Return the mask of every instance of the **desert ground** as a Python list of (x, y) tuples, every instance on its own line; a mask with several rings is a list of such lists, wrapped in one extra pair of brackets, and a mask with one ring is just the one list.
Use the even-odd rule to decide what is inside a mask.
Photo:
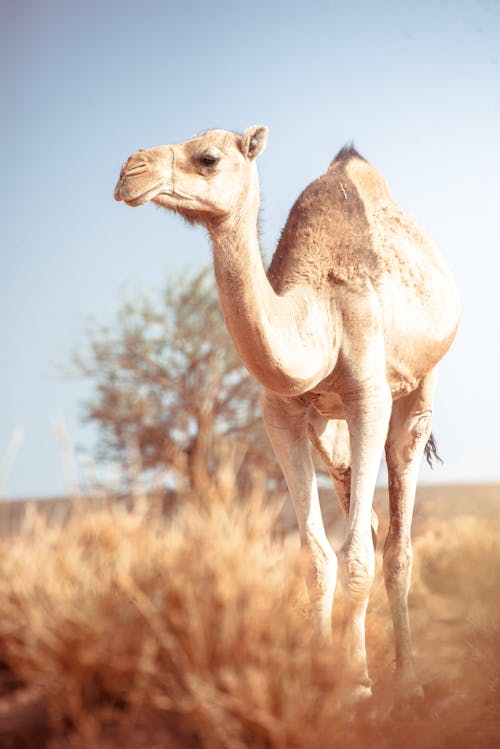
[[(378, 488), (374, 502), (381, 519), (377, 557), (377, 573), (368, 614), (367, 643), (374, 697), (360, 706), (351, 706), (336, 668), (338, 653), (313, 649), (297, 532), (289, 503), (253, 501), (245, 506), (227, 498), (179, 502), (168, 515), (144, 498), (128, 510), (123, 503), (79, 502), (69, 513), (65, 500), (0, 506), (2, 535), (0, 561), (0, 747), (103, 747), (199, 749), (380, 747), (495, 747), (500, 743), (500, 485), (420, 486), (414, 520), (414, 566), (410, 603), (415, 657), (425, 696), (421, 703), (408, 705), (393, 677), (392, 631), (381, 572), (381, 553), (387, 517), (386, 490)], [(321, 499), (330, 538), (335, 549), (341, 544), (343, 522), (333, 497), (325, 490)], [(342, 592), (336, 591), (333, 629), (342, 618)]]

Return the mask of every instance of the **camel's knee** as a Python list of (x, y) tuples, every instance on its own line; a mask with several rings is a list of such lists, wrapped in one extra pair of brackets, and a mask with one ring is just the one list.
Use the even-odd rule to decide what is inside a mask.
[(315, 534), (307, 530), (302, 535), (301, 539), (302, 547), (306, 555), (306, 581), (309, 593), (312, 600), (317, 600), (322, 598), (326, 595), (331, 594), (335, 587), (337, 572), (337, 556), (326, 539), (321, 539)]
[(411, 463), (414, 459), (420, 457), (423, 453), (431, 432), (432, 414), (430, 410), (423, 413), (414, 415), (398, 428), (396, 434), (390, 435), (387, 445), (387, 458), (389, 464), (403, 465)]
[(405, 540), (397, 539), (395, 541), (388, 539), (385, 546), (383, 556), (383, 567), (385, 583), (388, 590), (396, 589), (400, 592), (408, 589), (411, 574), (413, 555), (410, 539)]
[(314, 626), (314, 635), (317, 642), (323, 646), (331, 642), (331, 621), (333, 602), (335, 592), (337, 573), (337, 557), (327, 540), (307, 532), (302, 535), (302, 546), (306, 556), (305, 578), (312, 611)]
[(373, 583), (375, 567), (375, 558), (373, 545), (371, 540), (366, 543), (362, 543), (350, 541), (345, 543), (339, 553), (339, 570), (344, 591), (350, 599), (358, 601), (363, 601), (368, 598)]

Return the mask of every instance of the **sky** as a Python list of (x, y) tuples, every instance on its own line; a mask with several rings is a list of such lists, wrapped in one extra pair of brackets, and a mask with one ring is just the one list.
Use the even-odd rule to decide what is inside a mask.
[(168, 276), (200, 269), (212, 260), (206, 233), (151, 205), (133, 211), (112, 198), (121, 163), (138, 148), (182, 141), (199, 131), (215, 127), (238, 131), (256, 123), (269, 125), (268, 147), (259, 160), (262, 197), (262, 245), (268, 261), (293, 201), (309, 182), (325, 171), (333, 155), (348, 140), (382, 172), (401, 207), (414, 215), (440, 246), (460, 288), (463, 310), (458, 339), (441, 365), (433, 427), (445, 463), (432, 473), (422, 468), (421, 481), (452, 482), (500, 481), (499, 394), (500, 344), (500, 2), (496, 0), (421, 0), (413, 2), (255, 0), (251, 3), (193, 1), (0, 0), (0, 126), (3, 172), (0, 182), (1, 232), (0, 494), (7, 497), (39, 497), (65, 493), (68, 479), (53, 425), (65, 423), (72, 444), (91, 452), (98, 436), (94, 428), (82, 423), (84, 401), (90, 394), (88, 383), (66, 379), (60, 369), (84, 343), (87, 318), (110, 322), (124, 296), (155, 292)]

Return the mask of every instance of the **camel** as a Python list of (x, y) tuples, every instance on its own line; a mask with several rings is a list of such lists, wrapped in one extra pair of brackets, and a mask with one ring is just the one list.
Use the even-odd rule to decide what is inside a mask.
[[(283, 471), (298, 520), (301, 543), (308, 561), (306, 578), (318, 644), (330, 643), (334, 592), (338, 570), (346, 604), (341, 636), (342, 670), (357, 701), (371, 696), (365, 644), (366, 609), (374, 575), (377, 519), (371, 505), (384, 446), (388, 470), (390, 517), (383, 555), (383, 570), (393, 623), (396, 658), (395, 674), (399, 694), (410, 700), (423, 696), (413, 663), (407, 602), (412, 566), (411, 524), (420, 460), (430, 436), (436, 367), (454, 339), (460, 317), (457, 289), (435, 246), (414, 221), (401, 212), (378, 171), (351, 146), (342, 147), (323, 175), (306, 187), (292, 208), (267, 273), (260, 255), (258, 232), (259, 186), (256, 159), (265, 148), (268, 128), (255, 125), (241, 134), (217, 129), (200, 133), (185, 142), (137, 151), (122, 167), (114, 198), (134, 207), (151, 201), (207, 228), (212, 243), (215, 275), (226, 325), (243, 363), (263, 386), (263, 417), (269, 438)], [(337, 556), (328, 542), (321, 515), (311, 444), (326, 462), (346, 518), (345, 538)]]

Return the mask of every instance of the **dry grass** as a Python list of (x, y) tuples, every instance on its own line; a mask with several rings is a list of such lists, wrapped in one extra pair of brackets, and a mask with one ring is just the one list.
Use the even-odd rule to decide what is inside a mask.
[[(215, 502), (210, 509), (190, 504), (167, 521), (143, 511), (117, 512), (106, 510), (75, 514), (65, 528), (49, 528), (35, 519), (17, 538), (4, 541), (0, 553), (0, 658), (9, 665), (10, 675), (39, 690), (51, 716), (51, 747), (201, 747), (209, 749), (365, 747), (441, 747), (495, 746), (500, 738), (500, 608), (497, 588), (500, 570), (499, 525), (467, 517), (431, 527), (416, 540), (414, 584), (411, 601), (417, 662), (427, 693), (419, 712), (392, 713), (392, 639), (382, 583), (377, 579), (369, 613), (368, 640), (375, 695), (373, 702), (354, 712), (343, 707), (345, 697), (337, 680), (335, 651), (320, 654), (312, 652), (307, 599), (302, 579), (300, 553), (295, 535), (281, 541), (273, 533), (274, 512), (258, 506), (246, 511)], [(41, 746), (39, 738), (24, 746)]]

